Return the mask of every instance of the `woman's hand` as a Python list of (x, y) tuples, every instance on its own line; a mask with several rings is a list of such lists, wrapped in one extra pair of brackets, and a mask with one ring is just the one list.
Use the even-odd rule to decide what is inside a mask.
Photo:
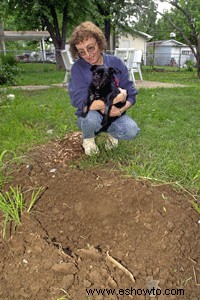
[(105, 110), (105, 104), (103, 100), (94, 100), (90, 106), (90, 110)]
[(121, 102), (122, 102), (122, 103), (126, 101), (127, 95), (127, 91), (124, 89), (119, 88), (120, 94), (117, 95), (113, 101), (113, 105), (114, 104)]
[(128, 101), (126, 101), (125, 105), (123, 107), (119, 108), (117, 108), (117, 107), (113, 105), (111, 108), (109, 116), (112, 117), (119, 117), (128, 109), (133, 105)]
[(122, 112), (121, 113), (121, 109), (117, 108), (116, 106), (112, 106), (109, 114), (110, 117), (117, 117), (121, 116)]

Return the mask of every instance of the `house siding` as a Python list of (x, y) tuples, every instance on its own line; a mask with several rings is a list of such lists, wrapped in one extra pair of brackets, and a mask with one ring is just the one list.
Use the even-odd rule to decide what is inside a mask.
[[(195, 62), (196, 61), (193, 54), (191, 52), (190, 48), (186, 46), (186, 45), (174, 40), (171, 40), (167, 41), (159, 41), (147, 43), (147, 58), (148, 56), (147, 62), (148, 66), (153, 57), (154, 59), (154, 65), (163, 66), (169, 65), (174, 66), (183, 66), (187, 60), (191, 60)], [(152, 52), (154, 52), (154, 56), (153, 54)]]
[(145, 66), (146, 64), (146, 49), (147, 39), (145, 37), (137, 35), (138, 36), (133, 36), (130, 34), (125, 35), (127, 36), (122, 36), (118, 38), (118, 40), (117, 47), (122, 48), (134, 48), (138, 50), (142, 50), (143, 52), (143, 62)]

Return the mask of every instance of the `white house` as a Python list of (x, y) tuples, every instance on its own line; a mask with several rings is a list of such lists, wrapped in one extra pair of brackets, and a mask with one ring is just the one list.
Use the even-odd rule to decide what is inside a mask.
[(129, 33), (128, 33), (125, 35), (119, 36), (116, 41), (116, 47), (121, 48), (134, 48), (138, 50), (142, 50), (143, 52), (143, 62), (145, 66), (146, 64), (146, 59), (147, 45), (147, 41), (151, 39), (152, 37), (152, 36), (142, 32), (138, 31), (136, 31), (133, 35)]
[(147, 45), (147, 64), (151, 64), (151, 60), (153, 60), (153, 65), (164, 66), (168, 65), (175, 66), (183, 66), (187, 60), (191, 60), (194, 62), (196, 61), (194, 56), (190, 48), (186, 45), (173, 39), (169, 39), (171, 40), (164, 40), (148, 42)]

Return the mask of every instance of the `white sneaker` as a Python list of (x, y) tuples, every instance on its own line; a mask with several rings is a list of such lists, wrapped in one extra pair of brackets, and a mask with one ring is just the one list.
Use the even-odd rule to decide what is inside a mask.
[(105, 147), (106, 150), (110, 150), (114, 148), (118, 147), (118, 139), (117, 139), (113, 137), (109, 134), (108, 134), (106, 142)]
[(85, 154), (88, 155), (98, 154), (99, 153), (99, 149), (95, 142), (95, 139), (93, 138), (85, 138), (87, 139), (83, 139), (83, 141), (82, 145), (85, 151)]

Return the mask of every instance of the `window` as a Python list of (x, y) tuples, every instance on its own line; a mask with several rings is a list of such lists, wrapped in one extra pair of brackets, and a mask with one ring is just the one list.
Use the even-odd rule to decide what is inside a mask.
[(130, 41), (128, 40), (123, 40), (122, 43), (123, 44), (123, 48), (130, 48)]
[(189, 50), (182, 50), (182, 54), (185, 55), (190, 55), (191, 53), (191, 51)]

